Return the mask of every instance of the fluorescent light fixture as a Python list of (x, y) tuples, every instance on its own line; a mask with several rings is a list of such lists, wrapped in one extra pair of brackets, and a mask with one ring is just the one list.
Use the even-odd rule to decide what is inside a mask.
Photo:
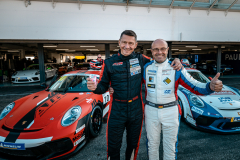
[(101, 51), (99, 50), (88, 50), (91, 51)]
[(100, 49), (98, 49), (87, 49), (85, 50), (96, 51)]
[(65, 52), (75, 52), (77, 50), (65, 50)]
[(173, 50), (180, 50), (178, 49), (170, 49)]
[(55, 49), (58, 50), (70, 50), (68, 49)]
[(188, 51), (186, 50), (178, 50), (181, 51)]
[(116, 46), (119, 47), (121, 46)]
[(236, 49), (235, 51), (237, 51)]
[(214, 46), (214, 48), (218, 48), (218, 46)]
[(150, 50), (152, 49), (148, 49), (146, 50)]
[(19, 50), (8, 50), (8, 52), (19, 52)]
[(82, 47), (97, 47), (95, 46), (79, 46)]
[(58, 47), (55, 45), (48, 45), (50, 46), (45, 45), (42, 47)]
[(194, 48), (198, 46), (196, 46), (187, 46), (185, 47)]
[(221, 46), (221, 48), (225, 48), (225, 46)]
[(191, 49), (194, 50), (202, 50), (200, 49)]
[(120, 49), (115, 49), (112, 51), (118, 51)]

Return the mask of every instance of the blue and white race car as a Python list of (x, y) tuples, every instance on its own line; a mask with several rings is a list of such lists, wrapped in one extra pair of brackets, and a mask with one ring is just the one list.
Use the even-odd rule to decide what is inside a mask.
[[(223, 85), (223, 88), (221, 92), (215, 92), (210, 95), (204, 96), (199, 96), (192, 93), (184, 87), (179, 86), (177, 93), (179, 98), (178, 100), (180, 105), (182, 109), (182, 116), (185, 121), (192, 126), (199, 129), (221, 133), (229, 133), (240, 132), (240, 90), (229, 86)], [(211, 82), (204, 74), (199, 71), (195, 69), (186, 68), (189, 74), (195, 79), (203, 83)]]

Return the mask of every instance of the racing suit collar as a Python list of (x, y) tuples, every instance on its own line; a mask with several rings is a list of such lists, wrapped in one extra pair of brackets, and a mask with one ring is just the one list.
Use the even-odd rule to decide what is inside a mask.
[(128, 56), (124, 56), (121, 54), (121, 50), (119, 50), (120, 58), (123, 60), (125, 60), (133, 58), (133, 55), (134, 51)]
[(154, 60), (154, 64), (158, 67), (162, 67), (166, 65), (168, 62), (168, 58), (165, 59), (167, 60), (163, 61), (165, 62), (159, 63)]

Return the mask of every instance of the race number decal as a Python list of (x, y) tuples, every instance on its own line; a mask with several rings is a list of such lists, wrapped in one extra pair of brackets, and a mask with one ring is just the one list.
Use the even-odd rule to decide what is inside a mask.
[(107, 93), (102, 94), (103, 98), (103, 105), (110, 101), (110, 96), (109, 92), (105, 92)]

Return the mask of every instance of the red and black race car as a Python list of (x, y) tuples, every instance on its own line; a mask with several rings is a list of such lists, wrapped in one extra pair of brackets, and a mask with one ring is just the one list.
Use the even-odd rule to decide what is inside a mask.
[(13, 102), (4, 108), (0, 115), (0, 159), (51, 159), (66, 156), (79, 150), (87, 141), (91, 137), (95, 137), (99, 135), (102, 127), (102, 119), (107, 114), (111, 104), (109, 92), (99, 95), (93, 94), (87, 87), (87, 78), (91, 76), (99, 77), (100, 71), (82, 71), (73, 71), (63, 75), (47, 89), (24, 97)]

